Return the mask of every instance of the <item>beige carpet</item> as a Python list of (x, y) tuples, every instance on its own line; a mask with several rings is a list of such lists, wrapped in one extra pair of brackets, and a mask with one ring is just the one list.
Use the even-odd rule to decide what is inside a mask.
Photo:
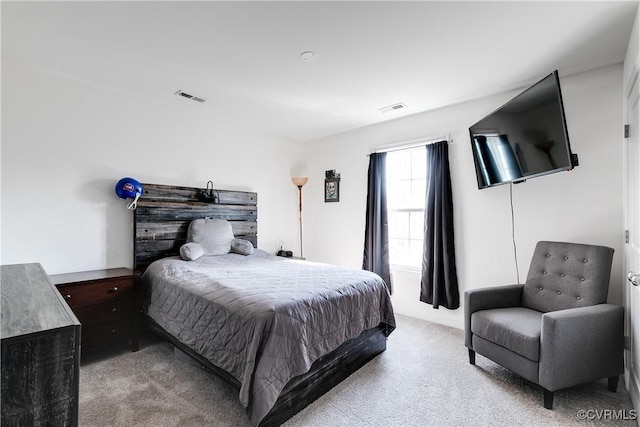
[[(285, 426), (583, 426), (637, 426), (637, 422), (630, 419), (634, 413), (629, 396), (620, 380), (617, 393), (608, 392), (604, 380), (557, 392), (553, 411), (543, 409), (541, 389), (481, 356), (477, 356), (477, 366), (469, 365), (462, 331), (403, 316), (397, 316), (398, 327), (390, 337), (386, 351), (287, 422)], [(80, 388), (80, 426), (249, 426), (248, 420), (234, 390), (222, 381), (198, 367), (177, 359), (170, 345), (150, 336), (142, 341), (142, 349), (135, 353), (123, 351), (84, 362), (81, 367)], [(589, 411), (587, 421), (580, 418), (581, 411)]]

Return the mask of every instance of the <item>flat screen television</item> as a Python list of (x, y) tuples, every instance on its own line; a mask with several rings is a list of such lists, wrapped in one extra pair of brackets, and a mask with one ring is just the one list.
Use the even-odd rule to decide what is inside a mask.
[(478, 186), (481, 189), (508, 183), (519, 183), (531, 178), (573, 169), (577, 164), (577, 157), (573, 156), (571, 151), (559, 81), (558, 71), (550, 74), (469, 128)]

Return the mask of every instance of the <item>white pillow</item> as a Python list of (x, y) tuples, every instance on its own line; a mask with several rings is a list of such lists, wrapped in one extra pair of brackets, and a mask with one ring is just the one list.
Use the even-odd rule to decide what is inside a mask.
[(231, 246), (231, 242), (234, 238), (232, 227), (228, 221), (220, 219), (214, 219), (208, 218), (194, 220), (190, 223), (187, 236), (187, 242), (194, 242), (200, 244), (203, 249), (203, 255), (220, 255), (229, 253)]
[(231, 252), (243, 255), (249, 255), (253, 254), (254, 248), (253, 244), (249, 241), (244, 239), (233, 239), (231, 243)]
[(200, 244), (193, 242), (183, 244), (180, 248), (180, 254), (182, 259), (188, 261), (195, 260), (199, 258), (204, 254), (204, 250)]

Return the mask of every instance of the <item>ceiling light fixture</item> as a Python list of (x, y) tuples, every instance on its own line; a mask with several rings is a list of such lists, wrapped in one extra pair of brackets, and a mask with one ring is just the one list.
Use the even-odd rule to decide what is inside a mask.
[(302, 53), (301, 53), (300, 57), (301, 57), (303, 61), (308, 62), (313, 62), (317, 60), (318, 58), (318, 54), (312, 51), (306, 51)]

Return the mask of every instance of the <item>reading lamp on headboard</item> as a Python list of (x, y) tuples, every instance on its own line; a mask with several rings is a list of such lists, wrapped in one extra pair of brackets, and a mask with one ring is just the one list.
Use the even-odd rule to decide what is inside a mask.
[(204, 200), (209, 202), (212, 203), (218, 203), (219, 201), (219, 195), (218, 191), (213, 188), (214, 186), (212, 181), (208, 181), (207, 184), (206, 189), (201, 192), (201, 196)]

